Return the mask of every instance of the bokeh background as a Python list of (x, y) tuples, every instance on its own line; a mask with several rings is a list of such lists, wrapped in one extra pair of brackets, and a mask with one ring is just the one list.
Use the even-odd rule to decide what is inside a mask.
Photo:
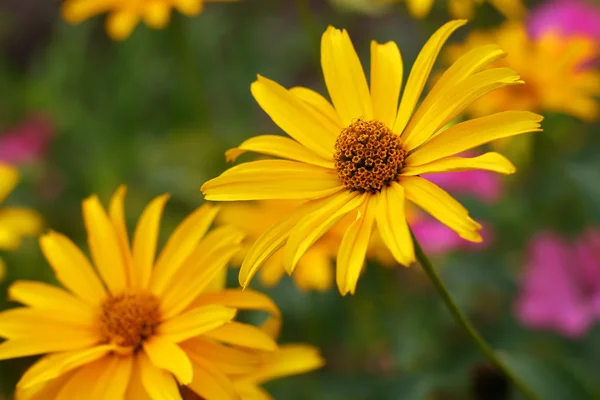
[[(162, 226), (164, 236), (190, 211), (203, 202), (199, 185), (226, 169), (224, 151), (252, 135), (275, 132), (275, 127), (250, 96), (249, 86), (258, 72), (288, 87), (302, 85), (324, 92), (318, 57), (320, 35), (328, 24), (348, 29), (362, 60), (367, 64), (370, 39), (396, 41), (402, 52), (406, 72), (430, 34), (450, 18), (442, 0), (425, 19), (415, 20), (401, 3), (375, 12), (358, 8), (360, 1), (249, 0), (244, 2), (207, 4), (201, 16), (189, 18), (174, 13), (170, 24), (164, 30), (152, 30), (141, 24), (126, 41), (115, 42), (106, 35), (102, 16), (74, 26), (60, 20), (60, 1), (26, 0), (0, 0), (0, 159), (18, 165), (23, 179), (6, 203), (31, 207), (43, 215), (45, 226), (66, 234), (85, 248), (85, 233), (80, 211), (81, 200), (95, 192), (105, 201), (122, 182), (129, 187), (127, 206), (130, 227), (150, 198), (167, 191), (172, 194)], [(589, 327), (574, 333), (560, 327), (537, 326), (517, 311), (535, 246), (551, 231), (570, 244), (600, 224), (600, 124), (545, 111), (544, 133), (534, 135), (528, 148), (512, 152), (519, 172), (507, 178), (498, 178), (478, 196), (474, 180), (453, 192), (491, 232), (483, 247), (449, 246), (432, 257), (453, 295), (493, 346), (504, 351), (513, 367), (546, 400), (600, 399), (600, 328), (594, 323), (600, 312), (590, 311)], [(319, 371), (270, 383), (267, 387), (276, 399), (495, 399), (503, 384), (449, 314), (420, 268), (382, 267), (370, 261), (355, 296), (341, 297), (334, 288), (327, 292), (300, 292), (288, 276), (276, 288), (262, 288), (257, 278), (252, 285), (269, 293), (284, 312), (283, 342), (308, 342), (321, 348), (328, 365)], [(569, 256), (563, 266), (537, 273), (556, 297), (539, 299), (557, 310), (568, 300), (565, 287), (576, 291), (577, 305), (564, 311), (569, 315), (591, 305), (600, 289), (600, 243), (596, 240), (588, 267), (597, 269), (596, 278), (577, 285), (569, 271), (584, 261)], [(0, 310), (11, 306), (6, 297), (6, 287), (17, 278), (53, 281), (51, 270), (42, 257), (35, 238), (27, 238), (18, 250), (1, 254), (8, 268), (0, 287)], [(0, 399), (10, 399), (15, 382), (33, 358), (0, 362)], [(506, 19), (487, 3), (477, 8), (476, 17), (449, 41), (460, 42), (471, 30), (496, 26)], [(552, 259), (552, 244), (538, 251)], [(237, 285), (236, 270), (230, 270), (230, 286)], [(484, 394), (473, 398), (473, 387), (482, 388)], [(532, 1), (526, 3), (530, 11), (542, 2)]]

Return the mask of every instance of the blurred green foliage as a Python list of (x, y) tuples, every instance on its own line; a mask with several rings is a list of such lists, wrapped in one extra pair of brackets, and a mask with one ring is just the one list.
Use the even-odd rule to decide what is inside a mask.
[[(410, 19), (403, 7), (394, 8), (390, 14), (370, 17), (333, 9), (321, 1), (311, 2), (311, 19), (306, 19), (293, 1), (258, 0), (229, 4), (209, 4), (201, 16), (191, 19), (175, 15), (167, 30), (155, 31), (140, 25), (125, 42), (113, 42), (105, 36), (102, 17), (71, 27), (58, 19), (57, 3), (42, 7), (45, 18), (33, 18), (38, 2), (32, 0), (15, 7), (0, 7), (0, 37), (4, 54), (0, 59), (0, 126), (9, 127), (32, 113), (43, 113), (52, 119), (58, 133), (45, 160), (24, 170), (24, 181), (9, 202), (30, 205), (44, 214), (48, 225), (84, 246), (85, 236), (80, 213), (80, 200), (95, 192), (105, 201), (121, 182), (129, 185), (128, 216), (131, 227), (145, 203), (162, 192), (172, 193), (163, 224), (164, 236), (191, 210), (203, 202), (199, 186), (225, 168), (224, 151), (252, 135), (277, 131), (249, 94), (249, 86), (258, 72), (287, 86), (305, 85), (324, 92), (318, 60), (318, 36), (328, 24), (348, 28), (362, 60), (368, 60), (369, 40), (396, 40), (409, 67), (428, 36), (448, 18), (444, 10), (437, 10), (423, 22)], [(530, 162), (507, 181), (507, 193), (501, 203), (490, 207), (462, 198), (474, 216), (491, 222), (497, 233), (493, 246), (485, 253), (457, 254), (435, 260), (453, 294), (491, 344), (505, 352), (508, 360), (545, 400), (600, 399), (600, 330), (596, 327), (583, 339), (574, 342), (549, 332), (532, 332), (520, 326), (513, 316), (513, 303), (517, 290), (525, 245), (534, 232), (549, 227), (571, 235), (592, 224), (600, 225), (600, 124), (590, 125), (562, 115), (547, 115), (544, 133), (535, 135)], [(276, 288), (267, 290), (284, 312), (283, 342), (307, 342), (321, 347), (328, 365), (318, 372), (274, 382), (267, 386), (276, 399), (402, 399), (467, 399), (474, 365), (485, 361), (447, 312), (419, 269), (390, 269), (369, 265), (355, 296), (341, 298), (337, 292), (301, 294), (287, 278)], [(3, 255), (8, 265), (8, 279), (0, 285), (0, 309), (9, 306), (5, 293), (10, 282), (17, 279), (54, 280), (33, 239), (28, 240), (18, 252)], [(19, 375), (32, 360), (0, 361), (0, 392), (9, 396)], [(469, 29), (495, 24), (502, 19), (491, 7), (483, 6)], [(237, 285), (236, 271), (231, 271), (230, 285)]]

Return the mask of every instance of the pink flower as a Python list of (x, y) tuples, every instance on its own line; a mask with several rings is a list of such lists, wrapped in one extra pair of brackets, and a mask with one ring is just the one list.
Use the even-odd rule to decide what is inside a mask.
[(53, 127), (46, 118), (40, 116), (36, 116), (30, 118), (22, 124), (0, 134), (0, 161), (12, 164), (17, 164), (35, 161), (43, 157), (47, 151), (50, 141), (54, 135)]
[(516, 303), (516, 313), (521, 322), (530, 328), (543, 329), (551, 329), (571, 337), (579, 337), (585, 334), (593, 322), (600, 317), (600, 230), (590, 229), (574, 241), (569, 241), (551, 232), (540, 233), (530, 243), (520, 295)]
[(538, 38), (548, 32), (554, 31), (564, 36), (583, 36), (595, 40), (600, 41), (600, 7), (585, 0), (553, 0), (543, 4), (533, 11), (529, 20), (529, 28), (530, 32), (534, 38)]

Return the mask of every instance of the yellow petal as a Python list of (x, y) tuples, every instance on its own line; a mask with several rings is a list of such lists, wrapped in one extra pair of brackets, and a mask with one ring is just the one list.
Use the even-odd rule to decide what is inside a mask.
[(275, 135), (262, 135), (251, 138), (245, 141), (237, 147), (229, 150), (225, 154), (228, 162), (234, 161), (242, 154), (249, 151), (306, 163), (332, 169), (335, 167), (331, 158), (326, 159), (316, 154), (306, 147), (292, 139), (286, 137)]
[(434, 0), (407, 0), (407, 6), (411, 14), (416, 18), (423, 18), (428, 15), (432, 7)]
[(236, 310), (231, 308), (220, 305), (211, 304), (195, 308), (182, 314), (168, 320), (161, 324), (159, 328), (159, 334), (168, 340), (177, 343), (215, 329), (220, 327), (232, 321), (236, 314)]
[(13, 191), (19, 180), (19, 174), (16, 168), (4, 163), (0, 162), (0, 202), (1, 204), (12, 191)]
[(99, 378), (108, 367), (109, 359), (107, 356), (82, 367), (75, 371), (71, 378), (64, 384), (55, 399), (56, 400), (86, 399), (93, 400), (103, 400), (95, 390), (94, 383), (98, 383)]
[(450, 90), (470, 76), (482, 70), (495, 61), (507, 55), (497, 44), (490, 44), (484, 46), (478, 47), (470, 51), (463, 55), (446, 70), (426, 97), (418, 108), (405, 132), (411, 131), (414, 124), (422, 119), (424, 114), (436, 103), (440, 101), (443, 102)]
[(252, 374), (241, 379), (252, 381), (259, 384), (275, 379), (283, 377), (305, 373), (322, 367), (326, 363), (318, 349), (312, 346), (297, 344), (288, 344), (282, 346), (276, 351), (268, 356), (268, 361), (266, 362)]
[(56, 399), (63, 386), (71, 379), (75, 372), (74, 371), (63, 374), (49, 382), (45, 382), (29, 388), (22, 388), (18, 385), (15, 390), (15, 400), (41, 400)]
[(464, 0), (449, 0), (448, 8), (451, 15), (456, 18), (465, 18), (469, 19), (473, 17), (474, 7), (474, 2), (471, 0), (466, 1)]
[(333, 272), (334, 268), (330, 255), (326, 252), (320, 250), (313, 247), (307, 251), (299, 261), (293, 276), (294, 280), (299, 288), (304, 291), (312, 290), (316, 290), (324, 292), (329, 290), (333, 284), (334, 278)]
[(188, 16), (194, 16), (199, 14), (203, 10), (204, 0), (174, 0), (174, 4), (181, 13)]
[[(222, 240), (214, 246), (210, 247), (206, 243), (201, 243), (195, 252), (190, 256), (189, 261), (185, 263), (178, 276), (174, 277), (173, 281), (169, 288), (165, 291), (162, 297), (162, 301), (163, 317), (167, 319), (172, 317), (178, 314), (186, 308), (218, 275), (220, 271), (224, 271), (234, 255), (239, 252), (240, 247), (235, 245), (240, 243), (242, 236), (239, 232), (234, 232), (234, 236)], [(223, 227), (225, 230), (229, 227)]]
[(361, 117), (368, 120), (373, 118), (371, 98), (363, 69), (346, 29), (342, 31), (329, 26), (322, 36), (321, 45), (321, 64), (325, 80), (330, 96), (343, 125), (348, 126), (354, 120)]
[(277, 348), (277, 344), (273, 338), (262, 330), (251, 325), (241, 323), (233, 321), (216, 329), (205, 333), (204, 336), (235, 346), (265, 351), (273, 351)]
[(141, 17), (136, 12), (129, 10), (113, 11), (106, 19), (106, 29), (109, 35), (115, 40), (123, 40), (129, 37)]
[(142, 288), (147, 288), (149, 284), (154, 264), (161, 219), (164, 208), (166, 203), (170, 196), (166, 194), (156, 198), (150, 202), (143, 212), (140, 218), (134, 234), (133, 245), (133, 253), (134, 269), (132, 286)]
[(318, 93), (310, 89), (303, 87), (294, 87), (288, 90), (301, 99), (312, 108), (312, 109), (316, 114), (322, 124), (326, 127), (328, 131), (333, 133), (340, 132), (344, 127), (341, 122), (339, 116), (330, 102), (324, 97)]
[(399, 184), (394, 182), (391, 186), (379, 193), (376, 216), (377, 225), (381, 238), (394, 257), (397, 262), (405, 266), (410, 266), (415, 260), (414, 246), (408, 225), (405, 210), (406, 206), (404, 192), (404, 188)]
[(195, 357), (193, 361), (194, 371), (194, 381), (188, 386), (203, 399), (236, 400), (240, 398), (231, 380), (203, 357)]
[(157, 368), (143, 351), (138, 357), (140, 375), (143, 387), (152, 400), (181, 400), (177, 383), (171, 374), (164, 370)]
[(83, 319), (87, 318), (94, 313), (94, 309), (80, 299), (61, 289), (41, 282), (25, 281), (17, 281), (11, 285), (8, 291), (10, 300), (21, 303), (28, 306), (51, 313), (58, 313), (76, 318)]
[(194, 303), (194, 307), (198, 307), (212, 304), (216, 304), (233, 308), (239, 310), (263, 311), (269, 313), (271, 317), (260, 327), (265, 331), (270, 333), (272, 337), (278, 336), (278, 332), (281, 316), (280, 312), (276, 304), (267, 295), (248, 289), (244, 290), (236, 289), (225, 289), (219, 292), (206, 293), (199, 296)]
[(394, 126), (393, 131), (399, 134), (402, 134), (413, 113), (415, 107), (421, 95), (423, 89), (426, 83), (432, 68), (442, 47), (450, 35), (457, 29), (466, 23), (466, 20), (459, 20), (449, 22), (436, 31), (424, 46), (418, 56), (410, 72), (400, 104), (396, 121)]
[(132, 357), (123, 357), (116, 355), (107, 358), (105, 365), (98, 367), (99, 372), (95, 376), (95, 382), (90, 398), (101, 400), (126, 398), (125, 396), (128, 388), (133, 366), (133, 361)]
[(333, 155), (336, 132), (328, 131), (316, 116), (312, 109), (296, 96), (275, 82), (259, 75), (257, 80), (251, 86), (251, 91), (254, 97), (261, 107), (281, 129), (293, 138), (322, 157), (328, 159)]
[(283, 246), (285, 242), (288, 238), (292, 229), (297, 223), (302, 218), (325, 203), (329, 198), (307, 202), (291, 211), (287, 217), (269, 227), (253, 244), (249, 250), (241, 266), (238, 279), (241, 286), (246, 288), (258, 270), (267, 259)]
[(113, 6), (110, 2), (102, 0), (65, 0), (62, 6), (62, 15), (65, 20), (72, 23), (79, 23), (96, 15), (104, 13), (110, 10)]
[(523, 83), (515, 71), (509, 68), (496, 68), (483, 71), (470, 76), (446, 92), (442, 99), (432, 105), (419, 120), (412, 120), (402, 136), (404, 144), (409, 151), (416, 148), (431, 138), (434, 134), (462, 112), (476, 100), (492, 91), (506, 86), (519, 84)]
[(125, 185), (121, 185), (115, 192), (110, 200), (109, 209), (109, 216), (115, 230), (126, 267), (126, 274), (129, 283), (133, 282), (133, 259), (129, 243), (128, 231), (126, 225), (124, 205), (127, 189)]
[(10, 338), (29, 337), (35, 338), (43, 334), (46, 329), (55, 333), (60, 332), (68, 334), (69, 330), (73, 330), (77, 335), (81, 332), (85, 333), (89, 333), (96, 330), (96, 313), (90, 312), (82, 316), (63, 313), (50, 313), (46, 310), (29, 308), (30, 307), (20, 307), (7, 310), (0, 313), (0, 337)]
[(540, 131), (540, 123), (543, 117), (527, 111), (507, 111), (463, 122), (453, 126), (432, 139), (417, 150), (407, 158), (406, 163), (409, 166), (421, 165), (474, 148), (491, 141), (524, 133)]
[(283, 260), (283, 249), (280, 249), (277, 251), (265, 261), (260, 270), (259, 274), (259, 278), (261, 285), (270, 288), (275, 287), (286, 274), (285, 272)]
[(6, 275), (6, 267), (5, 263), (1, 257), (0, 260), (0, 283), (3, 281)]
[(402, 171), (402, 176), (411, 176), (431, 173), (450, 172), (456, 172), (474, 170), (482, 170), (506, 174), (513, 174), (516, 170), (515, 166), (506, 158), (500, 154), (493, 152), (489, 152), (479, 156), (470, 158), (465, 158), (456, 156), (443, 158), (423, 165), (412, 167), (405, 167)]
[(24, 389), (28, 389), (45, 382), (52, 380), (77, 368), (83, 365), (88, 364), (103, 357), (117, 347), (113, 345), (100, 345), (83, 350), (73, 351), (53, 354), (45, 356), (30, 367), (23, 376), (18, 384), (19, 388)]
[(65, 236), (56, 232), (51, 231), (40, 238), (40, 246), (44, 255), (53, 269), (58, 280), (69, 290), (77, 296), (92, 305), (96, 305), (106, 296), (106, 292), (101, 282), (89, 262), (87, 258), (76, 245)]
[(400, 184), (404, 187), (406, 198), (420, 207), (432, 216), (451, 229), (455, 231), (464, 239), (474, 242), (480, 242), (483, 238), (476, 232), (482, 227), (469, 217), (468, 211), (446, 192), (433, 183), (421, 177), (400, 177)]
[(527, 13), (527, 9), (521, 0), (490, 0), (490, 3), (496, 7), (499, 11), (508, 17), (514, 19), (518, 19), (523, 17)]
[(252, 382), (246, 381), (236, 381), (235, 384), (237, 391), (241, 394), (242, 399), (255, 400), (274, 400), (272, 396), (264, 389)]
[[(48, 353), (77, 350), (83, 349), (97, 345), (100, 340), (97, 334), (91, 332), (72, 330), (67, 327), (64, 329), (40, 333), (40, 336), (32, 337), (24, 337), (8, 340), (0, 344), (0, 360), (30, 356)], [(37, 329), (33, 323), (31, 330)]]
[(42, 227), (42, 218), (40, 214), (32, 210), (18, 207), (7, 207), (0, 209), (0, 226), (7, 228), (19, 235), (24, 235), (28, 236), (37, 235), (40, 231)]
[(339, 291), (343, 295), (349, 293), (354, 294), (359, 277), (365, 261), (366, 253), (372, 232), (376, 209), (376, 196), (368, 196), (364, 205), (359, 209), (357, 219), (349, 225), (343, 237), (339, 248), (337, 260), (336, 279)]
[(251, 352), (217, 343), (200, 337), (196, 337), (179, 344), (188, 355), (193, 362), (198, 358), (206, 360), (220, 371), (228, 375), (234, 375), (247, 374), (255, 370), (262, 359), (262, 354), (257, 352)]
[(177, 379), (180, 384), (185, 385), (191, 383), (193, 376), (193, 371), (191, 361), (183, 350), (176, 344), (162, 336), (154, 336), (149, 340), (145, 341), (143, 345), (144, 350), (155, 367), (171, 372)]
[(218, 212), (218, 208), (210, 204), (205, 204), (197, 209), (182, 221), (169, 238), (158, 258), (152, 275), (150, 287), (153, 293), (160, 294), (164, 291), (173, 275), (177, 272), (184, 262), (192, 253), (209, 228)]
[(165, 27), (169, 22), (170, 16), (170, 4), (162, 0), (156, 0), (154, 1), (149, 1), (146, 5), (144, 11), (144, 20), (148, 26), (157, 29), (161, 29)]
[(276, 199), (311, 199), (324, 197), (342, 190), (342, 186), (337, 175), (336, 171), (304, 163), (284, 160), (262, 160), (242, 164), (229, 169), (219, 176), (205, 183), (201, 189), (208, 201), (230, 201)]
[(292, 274), (298, 262), (304, 253), (342, 218), (347, 214), (361, 205), (365, 200), (368, 195), (362, 195), (358, 192), (352, 192), (344, 190), (332, 198), (325, 204), (303, 218), (295, 225), (287, 242), (284, 251), (284, 263), (287, 273)]
[(395, 123), (403, 77), (403, 64), (400, 52), (395, 42), (389, 42), (382, 45), (372, 40), (371, 45), (371, 64), (370, 93), (372, 98), (374, 119), (381, 121), (388, 127), (393, 127)]
[(147, 400), (153, 400), (146, 391), (142, 383), (141, 376), (141, 362), (140, 360), (141, 356), (148, 358), (143, 352), (138, 352), (138, 356), (132, 356), (133, 362), (132, 371), (128, 388), (124, 399)]
[(116, 231), (110, 220), (104, 210), (97, 196), (93, 196), (83, 201), (83, 213), (86, 229), (88, 233), (88, 243), (92, 257), (100, 275), (111, 292), (116, 293), (123, 291), (127, 286), (127, 271), (119, 243)]

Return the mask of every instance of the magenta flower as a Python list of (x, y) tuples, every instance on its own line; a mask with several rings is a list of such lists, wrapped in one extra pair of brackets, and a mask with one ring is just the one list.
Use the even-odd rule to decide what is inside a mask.
[(564, 36), (583, 36), (595, 40), (600, 41), (600, 7), (585, 0), (554, 0), (545, 3), (540, 6), (531, 13), (529, 21), (529, 29), (532, 36), (536, 38), (541, 36), (548, 32), (553, 31), (559, 33)]
[(539, 233), (530, 243), (520, 295), (516, 303), (516, 315), (523, 324), (534, 329), (550, 329), (571, 337), (579, 337), (585, 334), (595, 320), (600, 317), (600, 230), (590, 229), (574, 241), (570, 241), (550, 232)]
[(493, 203), (497, 201), (502, 197), (503, 185), (500, 177), (487, 171), (468, 171), (464, 172), (458, 172), (435, 174), (430, 174), (424, 175), (429, 180), (454, 195), (466, 195), (471, 196), (485, 203)]
[(0, 134), (0, 161), (11, 164), (17, 164), (35, 161), (43, 157), (47, 151), (50, 142), (54, 135), (54, 128), (46, 118), (40, 116), (36, 116), (30, 118), (20, 125), (12, 128)]
[(483, 227), (481, 234), (483, 241), (479, 243), (475, 243), (464, 240), (460, 237), (452, 230), (431, 217), (427, 216), (419, 219), (412, 225), (412, 229), (419, 242), (423, 248), (428, 254), (436, 256), (443, 255), (453, 251), (475, 251), (485, 249), (493, 240), (493, 231), (486, 223), (482, 223)]

